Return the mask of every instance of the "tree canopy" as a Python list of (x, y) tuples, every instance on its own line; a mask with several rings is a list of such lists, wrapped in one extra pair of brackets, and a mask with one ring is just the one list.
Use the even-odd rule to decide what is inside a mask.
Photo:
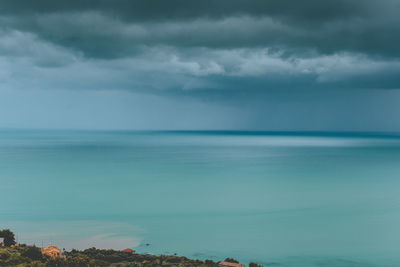
[(15, 245), (15, 237), (13, 232), (9, 229), (2, 229), (4, 230), (0, 230), (0, 238), (4, 238), (4, 245), (7, 246)]

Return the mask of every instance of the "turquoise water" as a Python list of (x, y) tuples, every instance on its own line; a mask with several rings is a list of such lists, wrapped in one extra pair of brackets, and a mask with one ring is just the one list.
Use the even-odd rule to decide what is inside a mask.
[(19, 241), (41, 245), (51, 243), (68, 249), (72, 247), (83, 248), (90, 246), (120, 248), (131, 247), (142, 253), (175, 253), (197, 258), (219, 260), (229, 256), (239, 259), (243, 262), (257, 261), (266, 265), (301, 266), (400, 266), (400, 139), (394, 137), (368, 136), (285, 134), (219, 132), (84, 132), (62, 131), (20, 131), (2, 130), (0, 134), (0, 180), (1, 184), (0, 227), (11, 227), (18, 235)]

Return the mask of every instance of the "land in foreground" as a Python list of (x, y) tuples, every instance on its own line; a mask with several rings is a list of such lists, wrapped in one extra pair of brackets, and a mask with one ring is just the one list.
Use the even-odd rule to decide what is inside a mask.
[[(68, 252), (64, 252), (64, 257), (53, 257), (42, 255), (40, 248), (33, 246), (22, 245), (14, 248), (6, 247), (0, 248), (0, 266), (37, 267), (103, 267), (107, 266), (116, 267), (156, 267), (160, 266), (167, 267), (211, 267), (226, 266), (210, 260), (205, 261), (190, 259), (186, 257), (171, 255), (159, 255), (159, 256), (147, 254), (131, 254), (124, 252), (110, 249), (106, 250), (102, 249), (90, 248), (82, 251), (74, 250)], [(249, 267), (256, 267), (261, 265), (251, 263)], [(234, 262), (231, 258), (226, 260)]]
[[(7, 229), (0, 231), (0, 266), (16, 266), (21, 267), (25, 266), (32, 267), (98, 267), (108, 266), (117, 267), (155, 267), (159, 266), (168, 267), (184, 267), (188, 266), (195, 267), (245, 267), (231, 257), (220, 262), (215, 262), (211, 260), (205, 260), (205, 261), (190, 259), (186, 257), (174, 255), (160, 255), (138, 254), (132, 249), (121, 250), (91, 248), (83, 250), (72, 249), (71, 251), (62, 250), (54, 246), (48, 246), (44, 248), (40, 248), (34, 245), (19, 244), (15, 242), (14, 233)], [(254, 263), (250, 263), (249, 267), (254, 267), (261, 266)]]

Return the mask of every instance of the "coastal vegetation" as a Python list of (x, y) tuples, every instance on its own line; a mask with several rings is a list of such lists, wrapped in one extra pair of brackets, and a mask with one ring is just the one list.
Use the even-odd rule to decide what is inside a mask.
[(120, 251), (109, 249), (102, 249), (90, 248), (82, 251), (74, 250), (68, 252), (64, 250), (64, 257), (51, 257), (46, 255), (42, 255), (40, 248), (34, 246), (20, 245), (13, 247), (4, 247), (0, 248), (0, 266), (16, 266), (20, 267), (24, 266), (31, 267), (101, 267), (105, 266), (120, 267), (154, 267), (158, 266), (173, 267), (182, 267), (186, 266), (201, 267), (218, 267), (217, 263), (210, 260), (202, 261), (189, 259), (185, 257), (165, 255), (158, 256), (146, 254), (131, 254)]
[(0, 238), (4, 239), (3, 240), (3, 245), (6, 246), (11, 246), (15, 244), (15, 236), (13, 232), (9, 229), (2, 229), (4, 230), (0, 230)]
[[(41, 248), (24, 244), (19, 244), (15, 242), (14, 235), (9, 229), (0, 231), (0, 238), (4, 238), (4, 243), (0, 250), (0, 266), (35, 267), (103, 267), (107, 266), (114, 267), (156, 267), (160, 266), (167, 267), (218, 267), (218, 263), (211, 260), (200, 260), (190, 259), (186, 257), (173, 255), (156, 255), (129, 253), (122, 251), (110, 249), (103, 249), (91, 248), (83, 250), (78, 250), (74, 249), (70, 251), (64, 250), (61, 257), (54, 257), (44, 254)], [(225, 261), (232, 262), (238, 262), (228, 257)], [(256, 265), (252, 263), (250, 267), (260, 267), (260, 265)]]

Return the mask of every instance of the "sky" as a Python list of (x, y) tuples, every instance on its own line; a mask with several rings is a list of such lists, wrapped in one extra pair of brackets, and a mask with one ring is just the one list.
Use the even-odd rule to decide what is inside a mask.
[(68, 129), (199, 130), (327, 131), (347, 131), (400, 132), (400, 2), (396, 0), (340, 0), (332, 1), (310, 0), (293, 1), (285, 0), (220, 0), (216, 1), (158, 0), (73, 0), (65, 1), (43, 0), (0, 0), (0, 128)]

